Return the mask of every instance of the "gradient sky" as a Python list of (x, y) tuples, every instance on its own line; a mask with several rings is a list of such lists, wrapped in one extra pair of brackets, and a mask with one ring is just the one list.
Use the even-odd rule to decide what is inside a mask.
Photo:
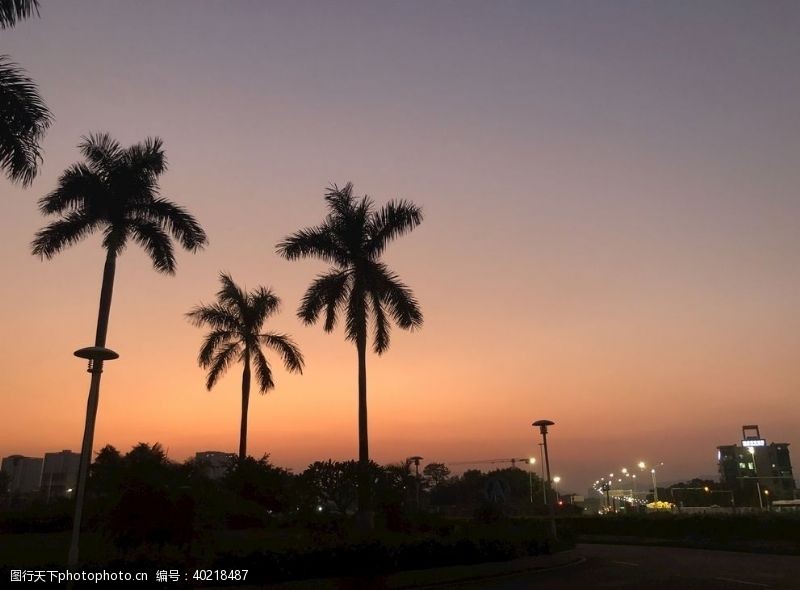
[(103, 256), (96, 236), (45, 263), (29, 254), (29, 242), (43, 221), (35, 200), (53, 188), (60, 172), (79, 158), (75, 145), (89, 132), (108, 131), (126, 144), (154, 134), (163, 138), (170, 163), (162, 193), (195, 213), (210, 235), (210, 248), (196, 256), (181, 253), (176, 277), (157, 275), (142, 252), (131, 245), (119, 262), (108, 344), (122, 355), (104, 373), (94, 448), (160, 441), (177, 460), (207, 449), (235, 451), (238, 441), (241, 372), (236, 368), (209, 393), (195, 359), (203, 334), (182, 317), (193, 305), (213, 299), (220, 269), (248, 286), (271, 285), (285, 303), (270, 327), (293, 334), (307, 357), (307, 370), (301, 378), (276, 369), (277, 390), (251, 401), (249, 453), (298, 470), (317, 459), (356, 457), (356, 353), (343, 336), (300, 325), (294, 314), (303, 290), (323, 265), (312, 261), (289, 263), (274, 255), (274, 244), (293, 230), (322, 221), (324, 187), (350, 181), (380, 202), (400, 196), (424, 206), (425, 221), (415, 232), (391, 245), (385, 259), (415, 291), (423, 306), (426, 326), (415, 334), (395, 332), (388, 355), (368, 358), (372, 457), (383, 463), (418, 454), (434, 462), (538, 454), (533, 419), (552, 418), (551, 459), (564, 489), (582, 491), (599, 476), (639, 460), (662, 461), (665, 480), (716, 473), (716, 445), (738, 441), (742, 424), (757, 423), (768, 440), (787, 441), (800, 454), (800, 265), (800, 34), (800, 3), (788, 2), (471, 2), (41, 1), (41, 17), (0, 33), (1, 47), (33, 75), (55, 116), (40, 177), (25, 191), (0, 179), (1, 326), (0, 455), (80, 448), (89, 378), (71, 351), (93, 343)]

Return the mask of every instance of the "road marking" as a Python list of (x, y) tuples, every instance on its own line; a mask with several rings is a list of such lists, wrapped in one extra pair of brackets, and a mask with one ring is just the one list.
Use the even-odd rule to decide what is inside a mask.
[(761, 587), (770, 587), (770, 585), (761, 583), (745, 581), (741, 580), (720, 577), (716, 577), (715, 580), (730, 582), (746, 585)]
[(641, 564), (636, 563), (623, 561), (612, 561), (611, 563), (619, 564), (628, 566), (637, 567)]

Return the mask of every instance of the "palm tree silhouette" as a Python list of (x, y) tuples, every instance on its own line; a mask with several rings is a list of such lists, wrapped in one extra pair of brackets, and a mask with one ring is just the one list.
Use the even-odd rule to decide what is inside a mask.
[(302, 374), (304, 362), (301, 352), (288, 335), (270, 332), (261, 333), (264, 321), (278, 310), (281, 301), (271, 290), (260, 287), (248, 292), (241, 289), (228, 274), (220, 273), (222, 287), (217, 294), (217, 301), (213, 304), (196, 306), (186, 315), (196, 327), (208, 326), (212, 330), (206, 337), (198, 355), (198, 362), (201, 367), (208, 370), (206, 386), (209, 391), (235, 360), (243, 364), (242, 385), (242, 400), (239, 454), (240, 463), (246, 459), (247, 425), (251, 379), (251, 362), (255, 369), (260, 393), (265, 394), (274, 387), (272, 369), (263, 352), (261, 346), (267, 346), (277, 352), (287, 370)]
[[(39, 93), (35, 83), (27, 75), (23, 69), (11, 61), (8, 55), (0, 55), (0, 168), (12, 182), (19, 182), (24, 186), (29, 185), (37, 174), (41, 156), (39, 144), (52, 121), (52, 117)], [(12, 28), (20, 20), (38, 12), (38, 0), (0, 0), (0, 29)]]
[(358, 400), (359, 456), (358, 516), (361, 528), (372, 528), (367, 410), (366, 352), (370, 319), (373, 331), (373, 350), (380, 355), (389, 348), (391, 319), (401, 328), (410, 330), (422, 326), (423, 318), (420, 307), (411, 290), (380, 259), (389, 241), (414, 229), (422, 220), (422, 213), (419, 207), (405, 200), (391, 201), (376, 211), (372, 198), (354, 196), (352, 182), (340, 189), (334, 184), (325, 195), (329, 212), (321, 225), (300, 230), (278, 244), (277, 253), (289, 260), (311, 257), (319, 258), (333, 265), (328, 272), (318, 276), (306, 291), (297, 314), (305, 324), (314, 324), (324, 311), (324, 331), (333, 331), (340, 311), (344, 316), (346, 338), (356, 344), (358, 358)]
[[(195, 252), (207, 243), (206, 234), (193, 216), (184, 209), (159, 196), (158, 178), (166, 169), (167, 163), (160, 139), (152, 137), (124, 149), (106, 133), (84, 137), (79, 148), (86, 162), (72, 165), (59, 178), (57, 188), (39, 200), (40, 211), (46, 215), (56, 215), (60, 217), (36, 233), (32, 246), (33, 254), (48, 259), (95, 231), (102, 231), (106, 254), (101, 291), (95, 342), (96, 347), (105, 347), (117, 258), (131, 239), (144, 248), (157, 271), (174, 275), (176, 265), (170, 234), (188, 251)], [(76, 494), (76, 509), (69, 563), (75, 565), (78, 555), (78, 540), (85, 490), (86, 475), (91, 459), (94, 429), (99, 399), (99, 386), (103, 363), (101, 359), (93, 365)]]

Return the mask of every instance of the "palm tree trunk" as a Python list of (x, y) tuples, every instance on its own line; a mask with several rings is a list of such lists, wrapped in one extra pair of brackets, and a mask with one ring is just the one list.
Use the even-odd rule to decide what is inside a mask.
[(369, 473), (369, 455), (368, 432), (367, 405), (366, 345), (366, 329), (357, 337), (358, 365), (358, 415), (359, 439), (358, 488), (358, 506), (357, 525), (363, 531), (371, 531), (374, 527), (374, 516), (372, 511), (370, 478)]
[[(73, 566), (77, 564), (79, 553), (79, 540), (88, 471), (91, 463), (93, 442), (96, 418), (99, 402), (100, 381), (103, 367), (103, 360), (96, 360), (90, 365), (91, 381), (87, 403), (86, 417), (79, 466), (78, 480), (76, 484), (75, 496), (76, 500), (72, 535), (68, 559), (68, 565)], [(105, 261), (99, 306), (95, 346), (104, 347), (106, 343), (116, 264), (116, 257), (112, 252), (108, 252)]]
[(242, 378), (242, 405), (240, 433), (239, 456), (240, 463), (246, 459), (248, 407), (249, 409), (250, 384), (251, 378), (249, 357), (246, 353), (244, 361), (244, 366)]

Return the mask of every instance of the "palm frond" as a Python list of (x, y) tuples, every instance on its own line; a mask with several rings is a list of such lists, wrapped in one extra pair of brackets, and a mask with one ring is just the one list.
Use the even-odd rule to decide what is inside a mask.
[(79, 242), (95, 229), (97, 223), (84, 213), (75, 211), (69, 213), (62, 218), (51, 223), (36, 233), (32, 245), (32, 254), (48, 259), (67, 247)]
[(158, 197), (132, 204), (132, 215), (156, 223), (175, 237), (186, 250), (193, 252), (199, 250), (208, 243), (207, 236), (195, 217), (190, 214), (187, 210), (163, 198)]
[(256, 348), (253, 355), (253, 363), (254, 365), (260, 393), (264, 394), (274, 387), (271, 368), (266, 358), (260, 349)]
[(385, 249), (388, 242), (411, 231), (423, 221), (422, 209), (409, 201), (401, 200), (399, 201), (391, 201), (385, 205), (370, 218), (368, 231), (370, 236), (367, 246), (367, 251), (371, 258), (375, 259), (381, 255)]
[(209, 333), (206, 337), (198, 355), (198, 363), (200, 367), (205, 368), (209, 367), (213, 360), (215, 354), (218, 349), (231, 343), (230, 341), (236, 338), (237, 334), (229, 330), (221, 330), (217, 329)]
[(232, 277), (228, 273), (220, 272), (219, 277), (222, 286), (216, 295), (218, 300), (223, 306), (235, 309), (239, 320), (246, 331), (252, 331), (248, 325), (248, 309), (249, 305), (247, 293), (233, 281)]
[(38, 0), (0, 0), (0, 29), (13, 28), (19, 20), (28, 18), (34, 14), (39, 15), (39, 5)]
[(326, 274), (317, 276), (305, 293), (297, 314), (304, 323), (311, 324), (317, 320), (320, 312), (324, 309), (326, 314), (324, 329), (329, 332), (333, 330), (336, 323), (338, 310), (348, 293), (348, 279), (350, 275), (349, 271), (333, 270)]
[(422, 327), (423, 317), (419, 304), (410, 288), (401, 281), (397, 275), (392, 272), (382, 263), (373, 263), (371, 267), (370, 280), (371, 287), (377, 294), (382, 302), (386, 303), (393, 318), (399, 327), (410, 330)]
[(285, 366), (288, 371), (302, 374), (304, 363), (303, 357), (296, 343), (287, 334), (270, 333), (266, 333), (261, 335), (260, 339), (263, 344), (278, 352)]
[(81, 153), (86, 159), (97, 173), (107, 175), (113, 172), (121, 166), (121, 159), (123, 151), (119, 143), (110, 136), (110, 134), (104, 132), (102, 133), (95, 133), (82, 137), (78, 147)]
[(156, 177), (163, 173), (167, 168), (167, 162), (165, 153), (163, 149), (163, 141), (157, 137), (148, 137), (143, 141), (132, 145), (126, 149), (123, 156), (129, 169), (139, 170), (146, 174)]
[(324, 224), (320, 226), (302, 229), (287, 237), (276, 246), (277, 253), (288, 260), (295, 260), (301, 258), (315, 257), (329, 263), (342, 265), (347, 263), (349, 257), (345, 249), (335, 239), (335, 234), (329, 225)]
[(367, 320), (369, 312), (369, 306), (364, 288), (356, 278), (350, 292), (347, 303), (347, 308), (345, 318), (345, 330), (346, 338), (351, 341), (358, 343), (360, 337), (366, 338), (367, 334)]
[(248, 293), (248, 306), (251, 310), (252, 322), (254, 326), (261, 326), (266, 319), (276, 312), (280, 307), (280, 299), (269, 289), (263, 287), (259, 287)]
[(71, 166), (64, 171), (59, 178), (57, 188), (41, 198), (38, 202), (40, 212), (46, 215), (64, 212), (70, 210), (77, 211), (82, 210), (87, 211), (98, 201), (102, 198), (102, 180), (89, 167), (82, 163), (78, 163)]
[(206, 305), (200, 305), (195, 307), (189, 312), (186, 315), (190, 322), (197, 327), (208, 326), (215, 330), (222, 330), (241, 333), (242, 326), (239, 322), (239, 318), (229, 308), (217, 303)]
[(238, 342), (232, 342), (218, 350), (214, 358), (208, 373), (206, 381), (206, 389), (211, 390), (218, 380), (225, 372), (236, 357), (241, 355), (240, 346)]
[(390, 329), (389, 322), (384, 310), (379, 296), (374, 291), (370, 293), (372, 305), (371, 306), (373, 315), (374, 341), (374, 351), (379, 355), (388, 350), (390, 341)]
[(141, 246), (142, 246), (150, 258), (154, 268), (158, 271), (168, 274), (174, 274), (176, 265), (174, 251), (168, 235), (156, 223), (142, 220), (135, 220), (130, 223), (130, 230), (132, 238)]
[(52, 122), (52, 116), (41, 96), (36, 85), (19, 66), (9, 60), (8, 56), (2, 55), (0, 59), (0, 167), (12, 182), (19, 182), (24, 186), (28, 186), (38, 173), (38, 168), (42, 160), (39, 143)]

